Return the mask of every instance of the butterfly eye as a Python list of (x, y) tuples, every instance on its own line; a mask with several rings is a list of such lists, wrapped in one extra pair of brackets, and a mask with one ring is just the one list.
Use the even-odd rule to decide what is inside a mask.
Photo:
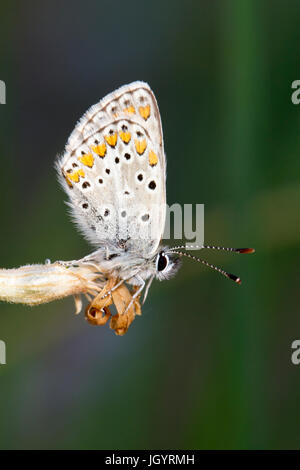
[(158, 255), (157, 259), (156, 264), (157, 271), (160, 272), (165, 270), (169, 263), (169, 258), (162, 252)]

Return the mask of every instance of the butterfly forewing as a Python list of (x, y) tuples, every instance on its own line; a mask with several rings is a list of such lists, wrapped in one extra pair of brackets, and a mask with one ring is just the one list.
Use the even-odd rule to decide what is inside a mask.
[(62, 183), (70, 199), (73, 215), (80, 229), (89, 240), (98, 247), (104, 246), (113, 249), (121, 247), (147, 257), (156, 251), (163, 233), (165, 220), (165, 160), (160, 116), (155, 98), (149, 86), (141, 81), (124, 86), (107, 96), (89, 109), (77, 124), (68, 141), (65, 153), (58, 163)]

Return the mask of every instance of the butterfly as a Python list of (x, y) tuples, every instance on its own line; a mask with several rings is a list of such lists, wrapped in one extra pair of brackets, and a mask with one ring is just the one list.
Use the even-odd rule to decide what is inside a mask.
[[(145, 287), (144, 302), (154, 277), (160, 280), (172, 278), (179, 269), (181, 256), (187, 256), (211, 267), (239, 284), (241, 279), (183, 251), (186, 247), (163, 247), (161, 243), (166, 219), (166, 162), (160, 114), (155, 96), (147, 83), (137, 81), (120, 88), (103, 98), (100, 102), (89, 108), (77, 124), (69, 138), (63, 155), (56, 164), (60, 181), (69, 198), (69, 204), (72, 216), (80, 231), (97, 249), (80, 261), (82, 263), (92, 263), (98, 267), (102, 277), (103, 284), (102, 289), (87, 310), (87, 319), (94, 324), (104, 324), (111, 316), (109, 305), (114, 304), (117, 310), (117, 315), (111, 318), (111, 325), (118, 334), (124, 334), (135, 315), (141, 313), (139, 298)], [(247, 253), (255, 250), (202, 246), (198, 249), (208, 248)], [(129, 290), (126, 285), (132, 286), (134, 290)]]

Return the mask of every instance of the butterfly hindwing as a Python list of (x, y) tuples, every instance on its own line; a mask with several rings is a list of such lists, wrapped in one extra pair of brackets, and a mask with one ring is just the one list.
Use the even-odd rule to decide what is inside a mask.
[(145, 256), (155, 252), (162, 236), (165, 219), (165, 160), (160, 116), (155, 98), (149, 86), (141, 81), (124, 86), (107, 96), (89, 109), (77, 124), (68, 141), (65, 153), (58, 163), (62, 183), (69, 197), (73, 215), (80, 229), (89, 240), (98, 247), (125, 243), (128, 250), (142, 251)]

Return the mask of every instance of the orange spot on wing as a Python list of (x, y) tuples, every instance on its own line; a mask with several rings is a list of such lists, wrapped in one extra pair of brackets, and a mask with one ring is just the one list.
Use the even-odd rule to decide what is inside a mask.
[(139, 112), (141, 116), (144, 120), (147, 120), (149, 118), (150, 114), (150, 105), (145, 105), (147, 106), (140, 106), (139, 108)]
[(117, 142), (117, 133), (113, 133), (115, 134), (112, 134), (105, 136), (105, 139), (108, 144), (112, 147), (116, 147), (115, 146)]
[(80, 169), (70, 174), (67, 175), (67, 181), (68, 179), (76, 183), (80, 181), (80, 177), (84, 177), (85, 175), (84, 171), (81, 169)]
[(135, 139), (135, 147), (137, 152), (141, 155), (143, 154), (147, 146), (146, 140), (145, 139), (141, 140)]
[(91, 153), (87, 154), (86, 154), (78, 158), (78, 160), (86, 166), (90, 168), (92, 168), (94, 163), (94, 158)]
[(106, 152), (106, 144), (104, 143), (101, 144), (93, 146), (91, 146), (92, 151), (96, 153), (99, 156), (103, 158), (105, 156)]
[(151, 166), (155, 166), (158, 162), (158, 158), (156, 154), (151, 150), (150, 149), (149, 156), (149, 163)]
[(126, 113), (133, 114), (135, 113), (135, 109), (132, 105), (124, 109), (125, 114)]
[(68, 177), (68, 175), (67, 175), (63, 172), (62, 171), (63, 176), (65, 179), (67, 183), (70, 188), (73, 188), (73, 186), (71, 182)]
[(131, 134), (130, 132), (126, 132), (120, 131), (119, 134), (121, 138), (124, 143), (128, 144), (128, 143), (131, 139)]

